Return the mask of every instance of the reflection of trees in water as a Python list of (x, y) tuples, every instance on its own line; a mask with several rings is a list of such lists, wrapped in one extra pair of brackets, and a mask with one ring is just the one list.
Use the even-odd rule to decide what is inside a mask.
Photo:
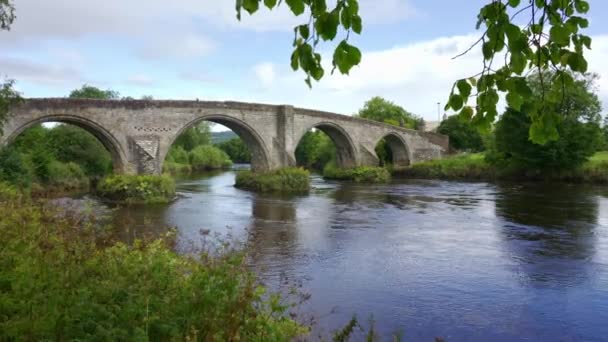
[(578, 185), (535, 184), (531, 185), (497, 185), (496, 215), (506, 221), (502, 223), (501, 232), (510, 254), (517, 259), (523, 270), (531, 280), (540, 281), (558, 280), (573, 281), (585, 279), (589, 259), (594, 255), (596, 240), (594, 230), (597, 225), (598, 209), (597, 198), (591, 188)]
[[(288, 258), (293, 256), (297, 241), (297, 226), (296, 209), (293, 198), (284, 198), (277, 196), (267, 196), (257, 195), (252, 198), (252, 221), (249, 229), (248, 246), (249, 254), (255, 264), (263, 264), (271, 267), (276, 263), (276, 259), (273, 263), (273, 258)], [(268, 259), (261, 263), (261, 259)]]

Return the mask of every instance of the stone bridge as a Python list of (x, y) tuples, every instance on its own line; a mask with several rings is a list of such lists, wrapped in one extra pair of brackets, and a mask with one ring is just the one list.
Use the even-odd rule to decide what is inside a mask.
[(336, 144), (338, 165), (342, 167), (351, 167), (367, 165), (378, 166), (378, 158), (375, 153), (375, 147), (381, 139), (386, 139), (393, 153), (393, 160), (396, 167), (406, 166), (413, 162), (438, 158), (448, 151), (448, 140), (446, 136), (396, 127), (359, 118), (283, 105), (272, 105), (232, 102), (74, 99), (59, 98), (45, 99), (29, 99), (12, 108), (8, 120), (4, 126), (4, 133), (0, 140), (0, 145), (8, 144), (18, 135), (32, 125), (44, 122), (61, 122), (73, 124), (83, 128), (95, 135), (111, 153), (115, 172), (124, 173), (156, 174), (161, 172), (163, 163), (170, 147), (177, 137), (188, 128), (204, 120), (221, 124), (231, 129), (244, 140), (252, 155), (252, 169), (261, 171), (296, 165), (295, 150), (300, 140), (306, 132), (313, 128), (324, 131)]

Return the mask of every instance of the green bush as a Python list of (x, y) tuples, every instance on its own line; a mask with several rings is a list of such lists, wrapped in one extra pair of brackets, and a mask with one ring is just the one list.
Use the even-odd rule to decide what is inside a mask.
[(227, 154), (218, 148), (210, 145), (200, 145), (189, 152), (189, 160), (193, 170), (200, 171), (227, 168), (231, 166), (232, 162)]
[(173, 175), (180, 174), (187, 174), (192, 172), (192, 168), (190, 164), (183, 164), (169, 161), (165, 161), (163, 165), (163, 172), (168, 173)]
[[(180, 256), (170, 250), (166, 240), (146, 242), (136, 241), (133, 246), (112, 242), (95, 221), (84, 221), (46, 205), (40, 205), (22, 200), (0, 202), (0, 310), (0, 341), (30, 340), (86, 341), (91, 340), (122, 341), (290, 341), (309, 332), (287, 316), (289, 306), (278, 294), (269, 293), (257, 283), (255, 275), (248, 269), (244, 253), (229, 246), (213, 255), (204, 252), (194, 257)], [(3, 192), (0, 185), (0, 199)]]
[(276, 192), (303, 193), (308, 191), (310, 187), (310, 172), (301, 168), (284, 168), (278, 170), (260, 173), (249, 171), (241, 171), (237, 173), (236, 178), (235, 187), (260, 192)]
[(73, 162), (64, 163), (54, 160), (49, 163), (48, 170), (48, 177), (47, 184), (53, 186), (66, 190), (71, 189), (79, 189), (88, 186), (88, 178), (83, 169), (77, 164)]
[(391, 175), (387, 169), (382, 167), (370, 167), (366, 166), (346, 169), (338, 168), (335, 164), (331, 163), (323, 169), (323, 177), (327, 179), (344, 180), (353, 181), (359, 183), (385, 183), (390, 181)]
[(484, 143), (481, 135), (478, 129), (473, 126), (473, 124), (465, 119), (461, 118), (457, 115), (452, 115), (441, 122), (436, 132), (449, 136), (450, 147), (459, 151), (463, 151), (478, 152), (484, 150)]
[(166, 161), (183, 164), (189, 164), (189, 156), (187, 151), (181, 146), (172, 146), (170, 149), (166, 158)]
[(466, 179), (474, 180), (485, 179), (495, 179), (495, 168), (487, 163), (482, 153), (475, 154), (463, 154), (448, 158), (429, 161), (414, 164), (408, 168), (399, 171), (399, 175), (411, 178)]
[(159, 176), (155, 175), (111, 175), (101, 180), (97, 187), (97, 192), (102, 197), (114, 201), (129, 203), (166, 203), (171, 201), (175, 195), (175, 185), (174, 181), (170, 176), (164, 175)]

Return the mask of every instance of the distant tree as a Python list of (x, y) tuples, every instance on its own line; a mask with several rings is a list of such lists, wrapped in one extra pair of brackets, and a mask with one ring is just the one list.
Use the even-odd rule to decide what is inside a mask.
[(217, 144), (216, 146), (225, 152), (230, 158), (234, 163), (251, 163), (251, 155), (248, 148), (245, 144), (242, 139), (237, 137), (221, 143)]
[(608, 151), (608, 115), (604, 118), (602, 130), (604, 141), (603, 145), (601, 147), (602, 150), (604, 150)]
[[(544, 110), (557, 112), (562, 119), (555, 123), (557, 130), (558, 140), (552, 140), (543, 145), (536, 144), (530, 140), (528, 132), (533, 123), (528, 114), (508, 108), (497, 123), (495, 132), (496, 140), (496, 148), (501, 160), (526, 168), (546, 169), (551, 170), (573, 168), (579, 166), (595, 153), (601, 143), (602, 135), (600, 125), (601, 104), (596, 94), (594, 84), (597, 75), (588, 74), (583, 77), (576, 78), (572, 87), (568, 88), (560, 103), (552, 106), (547, 106)], [(562, 89), (554, 90), (563, 86), (559, 80), (550, 85), (540, 86), (541, 78), (537, 75), (531, 75), (528, 81), (537, 96), (555, 96), (562, 93)], [(548, 74), (543, 76), (544, 81), (554, 79)], [(541, 93), (544, 88), (545, 93)]]
[(211, 144), (211, 134), (210, 125), (206, 122), (202, 122), (190, 128), (189, 128), (176, 139), (173, 146), (181, 146), (184, 150), (188, 151), (192, 150), (198, 146)]
[(413, 129), (418, 129), (424, 125), (422, 119), (411, 113), (399, 106), (381, 97), (374, 97), (366, 102), (363, 107), (355, 116), (388, 124)]
[(298, 165), (311, 169), (322, 170), (326, 164), (335, 159), (336, 153), (335, 145), (331, 139), (323, 132), (319, 130), (309, 131), (303, 136), (296, 149), (295, 154)]
[(141, 98), (141, 100), (146, 100), (150, 101), (155, 99), (154, 98), (152, 95), (143, 95)]
[(96, 87), (85, 84), (81, 88), (74, 90), (70, 93), (69, 98), (94, 99), (119, 99), (119, 93), (116, 91), (108, 89), (109, 90), (102, 90)]
[(456, 115), (452, 115), (441, 122), (437, 130), (440, 133), (449, 136), (450, 141), (450, 145), (454, 150), (465, 151), (478, 152), (484, 149), (483, 141), (480, 132), (468, 121), (463, 119)]

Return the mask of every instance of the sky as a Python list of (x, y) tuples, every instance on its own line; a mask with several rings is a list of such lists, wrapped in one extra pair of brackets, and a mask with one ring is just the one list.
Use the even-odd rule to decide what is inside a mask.
[[(115, 90), (123, 96), (141, 97), (148, 94), (157, 99), (187, 99), (241, 101), (274, 104), (285, 104), (351, 115), (373, 96), (381, 96), (430, 121), (437, 121), (437, 102), (443, 105), (455, 80), (473, 75), (480, 71), (482, 60), (478, 49), (456, 60), (451, 58), (464, 50), (482, 34), (475, 30), (476, 14), (488, 0), (360, 0), (364, 27), (361, 36), (351, 35), (351, 42), (363, 51), (363, 61), (346, 76), (329, 74), (332, 43), (321, 44), (319, 48), (327, 65), (326, 77), (309, 89), (301, 72), (293, 72), (289, 66), (294, 25), (308, 22), (306, 16), (294, 17), (285, 6), (271, 13), (264, 9), (250, 18), (245, 12), (241, 22), (236, 19), (233, 0), (128, 0), (93, 1), (89, 0), (16, 0), (17, 18), (11, 30), (0, 32), (0, 75), (17, 80), (16, 87), (26, 97), (63, 97), (84, 84)], [(587, 53), (590, 71), (599, 73), (598, 94), (608, 107), (608, 19), (608, 0), (591, 0), (590, 26), (585, 32), (593, 38), (592, 50)]]

